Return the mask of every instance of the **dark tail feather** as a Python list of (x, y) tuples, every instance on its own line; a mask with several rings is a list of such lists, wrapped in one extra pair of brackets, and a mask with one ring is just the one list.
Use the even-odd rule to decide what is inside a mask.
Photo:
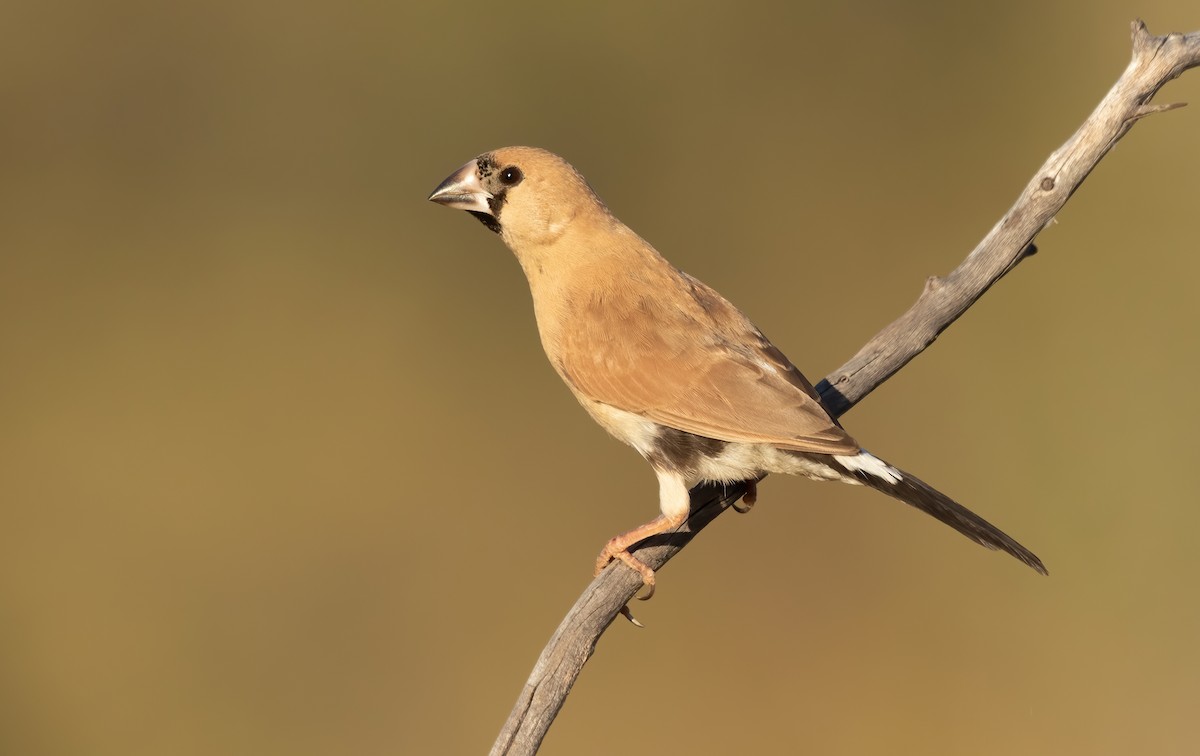
[(864, 469), (851, 470), (841, 463), (838, 457), (831, 457), (835, 467), (867, 486), (900, 500), (932, 516), (974, 541), (986, 547), (1006, 552), (1043, 575), (1048, 575), (1047, 569), (1036, 555), (986, 520), (910, 474), (890, 466), (900, 476), (898, 480), (881, 477)]

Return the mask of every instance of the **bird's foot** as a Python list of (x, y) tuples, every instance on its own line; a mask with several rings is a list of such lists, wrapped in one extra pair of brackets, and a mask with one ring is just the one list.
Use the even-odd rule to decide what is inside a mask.
[[(664, 514), (632, 530), (612, 538), (601, 552), (596, 562), (595, 575), (599, 575), (607, 566), (609, 562), (615, 559), (620, 561), (640, 575), (647, 590), (644, 595), (636, 596), (641, 600), (648, 600), (654, 595), (655, 583), (655, 574), (653, 569), (633, 556), (629, 551), (629, 547), (645, 539), (668, 531), (678, 527), (684, 523), (688, 513), (686, 508), (681, 508), (669, 516)], [(683, 496), (687, 495), (686, 487), (680, 489)]]
[[(655, 587), (655, 573), (651, 568), (637, 559), (629, 552), (626, 544), (619, 537), (611, 540), (602, 551), (597, 560), (594, 575), (599, 575), (613, 558), (618, 560), (642, 576), (644, 586), (648, 589), (644, 595), (636, 596), (640, 600), (648, 600), (654, 595)], [(631, 615), (626, 615), (632, 620)]]
[(740, 514), (745, 514), (751, 511), (755, 504), (757, 499), (757, 481), (745, 481), (746, 491), (741, 500), (741, 506), (736, 502), (731, 504), (732, 508)]

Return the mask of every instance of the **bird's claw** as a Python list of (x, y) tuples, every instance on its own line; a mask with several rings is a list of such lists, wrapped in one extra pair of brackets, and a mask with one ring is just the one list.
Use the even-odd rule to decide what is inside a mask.
[(655, 592), (655, 584), (653, 581), (653, 577), (651, 577), (651, 582), (643, 582), (643, 587), (647, 591), (642, 595), (635, 595), (635, 598), (642, 601), (646, 601), (652, 598)]
[(731, 503), (731, 507), (740, 514), (745, 514), (751, 511), (755, 504), (757, 499), (757, 481), (746, 481), (746, 490), (744, 494), (741, 498), (741, 507), (736, 501)]
[(619, 612), (619, 613), (627, 619), (632, 624), (637, 627), (642, 628), (646, 627), (635, 618), (627, 605), (624, 605)]

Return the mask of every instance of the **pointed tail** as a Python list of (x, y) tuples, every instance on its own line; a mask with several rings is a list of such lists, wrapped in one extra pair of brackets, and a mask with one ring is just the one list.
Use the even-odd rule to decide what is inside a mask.
[(832, 455), (828, 456), (834, 467), (860, 483), (906, 503), (932, 516), (977, 543), (989, 548), (1006, 552), (1043, 575), (1048, 575), (1048, 571), (1038, 557), (1015, 540), (981, 517), (912, 475), (892, 466), (867, 452), (863, 451), (854, 456)]

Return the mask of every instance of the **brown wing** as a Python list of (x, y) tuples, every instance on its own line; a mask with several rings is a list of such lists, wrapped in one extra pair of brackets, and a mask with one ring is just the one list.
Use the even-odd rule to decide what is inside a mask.
[(731, 442), (765, 443), (798, 451), (837, 454), (856, 454), (860, 447), (826, 413), (810, 383), (736, 308), (700, 282), (678, 273), (681, 278), (671, 282), (687, 291), (686, 306), (669, 309), (657, 303), (661, 298), (679, 304), (678, 297), (652, 298), (644, 294), (615, 295), (611, 292), (584, 305), (574, 324), (587, 324), (563, 330), (559, 368), (579, 396), (642, 415), (655, 422), (687, 432)]

